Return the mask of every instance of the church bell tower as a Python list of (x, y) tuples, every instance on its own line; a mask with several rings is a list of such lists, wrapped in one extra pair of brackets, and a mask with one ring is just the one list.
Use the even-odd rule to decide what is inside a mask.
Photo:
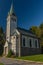
[(12, 2), (11, 7), (9, 13), (8, 11), (7, 21), (6, 34), (6, 39), (9, 43), (10, 41), (11, 34), (12, 36), (17, 27), (17, 18), (14, 11), (14, 6)]

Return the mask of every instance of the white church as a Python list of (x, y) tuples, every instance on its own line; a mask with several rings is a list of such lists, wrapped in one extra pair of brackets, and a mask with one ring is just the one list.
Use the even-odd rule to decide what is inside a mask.
[[(14, 11), (14, 8), (12, 3), (10, 10), (8, 14), (7, 19), (6, 32), (6, 42), (4, 46), (4, 54), (7, 55), (9, 51), (9, 50), (13, 50), (12, 51), (15, 55), (20, 57), (21, 56), (25, 56), (35, 54), (40, 54), (41, 53), (40, 49), (40, 45), (39, 40), (36, 36), (36, 35), (31, 32), (31, 31), (23, 29), (24, 28), (17, 27), (17, 17)], [(24, 24), (25, 24), (25, 23), (24, 22)]]

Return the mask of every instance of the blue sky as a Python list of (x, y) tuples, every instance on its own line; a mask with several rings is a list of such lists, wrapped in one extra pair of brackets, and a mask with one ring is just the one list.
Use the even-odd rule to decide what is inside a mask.
[[(18, 19), (17, 23), (18, 21), (18, 26), (21, 27), (26, 28), (24, 29), (29, 29), (30, 27), (34, 25), (35, 26), (39, 26), (43, 21), (43, 0), (14, 0), (14, 9)], [(0, 26), (2, 26), (5, 31), (6, 25), (6, 21), (7, 23), (6, 19), (11, 6), (12, 0), (0, 0)]]

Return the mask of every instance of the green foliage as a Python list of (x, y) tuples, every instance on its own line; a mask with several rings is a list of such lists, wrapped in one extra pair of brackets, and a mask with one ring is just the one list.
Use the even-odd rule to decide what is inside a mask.
[(7, 57), (11, 57), (13, 54), (12, 50), (9, 50)]
[(2, 46), (4, 45), (0, 44), (0, 56), (2, 56), (4, 47)]
[(43, 29), (43, 23), (41, 23), (39, 27), (42, 31)]
[(0, 57), (3, 53), (3, 50), (5, 41), (4, 32), (2, 27), (0, 27)]
[(35, 26), (33, 26), (29, 29), (35, 34), (36, 34), (37, 27)]
[(30, 32), (31, 31), (36, 34), (37, 37), (40, 38), (40, 45), (43, 46), (43, 23), (41, 23), (39, 27), (35, 26), (33, 26), (30, 28)]

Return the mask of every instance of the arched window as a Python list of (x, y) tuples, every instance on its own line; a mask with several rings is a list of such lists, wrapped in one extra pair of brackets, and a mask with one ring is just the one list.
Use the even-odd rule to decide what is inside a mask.
[(29, 43), (31, 48), (32, 46), (32, 42), (30, 38)]
[(25, 46), (25, 38), (23, 38), (23, 46)]

